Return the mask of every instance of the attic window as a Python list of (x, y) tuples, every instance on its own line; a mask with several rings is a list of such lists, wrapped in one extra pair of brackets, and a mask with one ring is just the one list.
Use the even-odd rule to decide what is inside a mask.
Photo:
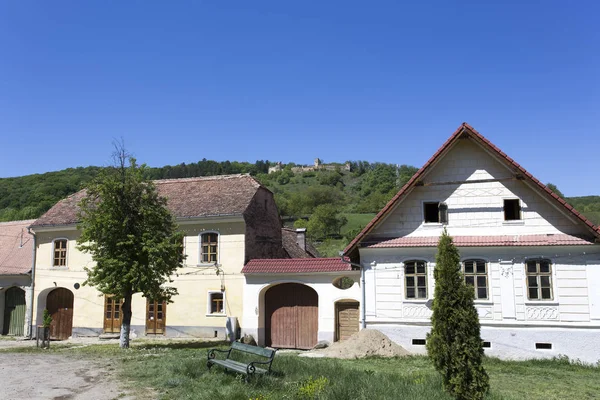
[(521, 210), (520, 203), (519, 199), (504, 199), (504, 220), (506, 221), (521, 220)]
[(440, 202), (423, 202), (424, 218), (424, 223), (437, 223), (448, 224), (448, 208), (446, 203)]

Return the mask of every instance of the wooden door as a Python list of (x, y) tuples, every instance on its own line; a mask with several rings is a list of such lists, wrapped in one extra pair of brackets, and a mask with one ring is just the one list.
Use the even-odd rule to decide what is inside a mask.
[(147, 300), (146, 319), (146, 334), (165, 334), (166, 309), (166, 302), (159, 302)]
[(50, 328), (50, 339), (59, 340), (67, 340), (72, 334), (73, 306), (73, 302), (74, 298), (72, 292), (63, 288), (57, 288), (50, 292), (47, 297), (47, 308), (52, 318), (52, 322)]
[(104, 333), (119, 333), (120, 331), (122, 320), (122, 312), (121, 310), (123, 302), (123, 299), (117, 299), (111, 296), (105, 295), (104, 320)]
[(341, 301), (336, 304), (336, 320), (335, 341), (342, 341), (347, 339), (355, 333), (359, 332), (359, 303), (355, 301)]
[(288, 283), (275, 286), (267, 290), (265, 295), (266, 313), (266, 344), (278, 348), (288, 348), (309, 349), (315, 346), (318, 340), (318, 295), (313, 289), (305, 285), (293, 283)]
[(25, 291), (17, 287), (10, 287), (5, 293), (4, 321), (2, 334), (5, 335), (24, 336), (24, 327), (26, 306), (25, 299)]

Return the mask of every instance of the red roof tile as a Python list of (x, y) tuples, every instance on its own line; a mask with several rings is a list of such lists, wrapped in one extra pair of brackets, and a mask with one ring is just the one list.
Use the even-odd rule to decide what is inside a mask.
[(348, 245), (344, 250), (344, 254), (348, 255), (358, 244), (378, 223), (381, 219), (385, 217), (402, 198), (409, 193), (419, 180), (438, 159), (462, 136), (470, 136), (494, 153), (506, 162), (515, 168), (542, 191), (546, 193), (550, 200), (555, 202), (559, 206), (566, 210), (566, 212), (574, 216), (591, 230), (595, 234), (597, 238), (600, 238), (600, 227), (595, 227), (593, 223), (558, 196), (516, 162), (468, 124), (465, 121), (437, 151), (413, 176), (400, 190)]
[[(595, 243), (578, 237), (565, 234), (537, 234), (535, 235), (508, 235), (486, 236), (454, 236), (453, 239), (454, 244), (459, 247), (486, 247), (509, 246), (558, 246), (581, 245), (592, 245)], [(406, 237), (386, 239), (371, 244), (367, 243), (361, 243), (368, 248), (387, 248), (410, 247), (436, 247), (440, 238), (435, 236), (433, 237)]]
[(302, 258), (298, 259), (258, 259), (250, 260), (241, 271), (245, 274), (279, 274), (302, 273), (334, 272), (351, 270), (350, 264), (342, 262), (340, 258)]
[(0, 275), (18, 275), (27, 274), (31, 271), (32, 265), (33, 237), (28, 233), (27, 228), (35, 220), (25, 220), (19, 221), (4, 222), (0, 223)]
[[(158, 192), (162, 196), (167, 198), (167, 206), (176, 218), (185, 218), (219, 216), (242, 215), (250, 203), (261, 184), (249, 175), (237, 174), (239, 175), (228, 175), (192, 178), (159, 180), (154, 181)], [(85, 195), (86, 191), (82, 190), (60, 201), (49, 210), (40, 218), (34, 222), (33, 226), (43, 226), (68, 225), (77, 223), (78, 204)]]

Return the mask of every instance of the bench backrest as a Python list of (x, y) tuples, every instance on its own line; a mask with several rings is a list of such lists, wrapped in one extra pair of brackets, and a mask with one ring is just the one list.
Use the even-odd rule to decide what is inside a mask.
[(239, 342), (232, 342), (232, 349), (243, 352), (257, 355), (268, 358), (273, 358), (276, 351), (275, 350), (267, 349), (255, 346), (249, 345)]

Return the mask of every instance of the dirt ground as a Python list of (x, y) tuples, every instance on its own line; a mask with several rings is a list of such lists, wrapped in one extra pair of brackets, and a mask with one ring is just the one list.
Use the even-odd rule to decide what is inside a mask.
[(27, 399), (36, 400), (53, 400), (82, 399), (91, 400), (100, 399), (104, 400), (117, 399), (132, 399), (119, 386), (110, 365), (71, 357), (67, 355), (16, 353), (0, 353), (0, 399), (7, 400)]

